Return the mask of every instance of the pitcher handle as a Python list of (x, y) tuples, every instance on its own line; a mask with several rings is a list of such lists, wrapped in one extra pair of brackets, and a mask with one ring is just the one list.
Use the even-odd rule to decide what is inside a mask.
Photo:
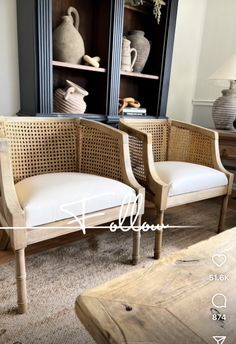
[(137, 57), (137, 50), (135, 48), (131, 48), (130, 51), (131, 56), (133, 52), (133, 58), (131, 58), (131, 70), (133, 70), (133, 67), (136, 61)]
[(74, 93), (75, 92), (75, 88), (73, 87), (69, 87), (66, 92), (64, 96), (64, 99), (67, 100), (69, 99), (70, 94)]
[(77, 9), (72, 6), (70, 6), (67, 11), (68, 15), (72, 17), (73, 18), (72, 14), (74, 14), (75, 20), (75, 21), (73, 20), (75, 28), (78, 30), (79, 30), (79, 14), (77, 10)]

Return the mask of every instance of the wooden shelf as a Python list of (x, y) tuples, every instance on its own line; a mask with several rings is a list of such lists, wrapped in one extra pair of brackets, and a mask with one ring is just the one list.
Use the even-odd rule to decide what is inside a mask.
[(80, 118), (89, 119), (97, 121), (104, 122), (106, 121), (106, 116), (101, 114), (93, 114), (89, 113), (79, 114), (73, 114), (53, 112), (52, 114), (45, 116), (48, 117), (55, 117), (76, 118)]
[[(150, 6), (148, 9), (147, 7), (142, 5), (143, 6), (137, 6), (125, 5), (125, 7), (124, 5), (125, 9), (131, 10), (135, 12), (137, 12), (143, 14), (150, 14)], [(141, 8), (142, 7), (144, 8)]]
[(76, 64), (67, 63), (58, 61), (53, 61), (53, 66), (55, 66), (65, 68), (76, 69), (89, 71), (96, 72), (105, 73), (106, 71), (106, 69), (104, 68), (96, 68), (91, 66)]
[(123, 76), (134, 77), (146, 79), (150, 79), (157, 80), (160, 78), (158, 76), (154, 75), (145, 74), (141, 73), (129, 72), (121, 71), (121, 75)]

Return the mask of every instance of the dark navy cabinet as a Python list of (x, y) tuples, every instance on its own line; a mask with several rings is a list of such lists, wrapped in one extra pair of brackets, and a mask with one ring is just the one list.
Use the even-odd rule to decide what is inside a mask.
[[(65, 86), (65, 81), (70, 80), (86, 89), (90, 93), (85, 99), (87, 107), (85, 115), (76, 114), (84, 117), (113, 124), (117, 123), (119, 119), (118, 110), (119, 98), (132, 97), (138, 100), (147, 110), (147, 116), (165, 117), (169, 84), (178, 0), (166, 0), (166, 5), (162, 7), (162, 11), (160, 25), (153, 16), (153, 1), (143, 1), (143, 5), (133, 7), (128, 1), (122, 0), (17, 0), (18, 37), (19, 53), (20, 87), (21, 107), (19, 115), (42, 116), (59, 115), (54, 112), (53, 97), (55, 89)], [(53, 57), (53, 30), (60, 24), (61, 18), (66, 13), (68, 6), (73, 6), (78, 10), (80, 17), (80, 25), (79, 29), (84, 41), (86, 54), (101, 57), (101, 65), (97, 68), (81, 65), (74, 65), (57, 61)], [(151, 43), (151, 51), (143, 72), (139, 74), (120, 71), (121, 61), (122, 37), (131, 30), (143, 30)]]

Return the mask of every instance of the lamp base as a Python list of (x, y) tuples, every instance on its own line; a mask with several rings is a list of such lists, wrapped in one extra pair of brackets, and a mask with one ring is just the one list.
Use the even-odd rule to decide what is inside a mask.
[(235, 89), (232, 93), (232, 90), (223, 90), (222, 92), (223, 96), (218, 98), (213, 104), (212, 110), (212, 114), (213, 120), (215, 124), (215, 128), (218, 129), (230, 130), (234, 129), (233, 124), (233, 123), (236, 118), (236, 94)]

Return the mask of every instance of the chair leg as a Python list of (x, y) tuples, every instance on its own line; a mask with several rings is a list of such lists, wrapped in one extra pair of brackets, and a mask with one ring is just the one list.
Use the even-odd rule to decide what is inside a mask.
[(25, 258), (25, 250), (24, 248), (15, 251), (16, 261), (16, 274), (17, 290), (17, 294), (18, 312), (21, 314), (26, 313), (27, 309), (27, 300), (26, 279)]
[(10, 238), (9, 237), (5, 231), (6, 230), (2, 230), (0, 236), (0, 250), (5, 250), (7, 249), (10, 242)]
[(230, 195), (227, 195), (223, 197), (221, 209), (219, 222), (218, 229), (218, 233), (222, 232), (224, 229), (225, 220), (227, 211), (229, 196)]
[[(162, 229), (155, 231), (155, 238), (154, 255), (154, 259), (159, 259), (161, 254), (162, 247), (163, 229)], [(157, 222), (156, 220), (157, 225), (163, 225), (164, 221), (164, 211), (159, 211), (159, 213), (157, 217)]]
[[(132, 259), (132, 263), (133, 265), (137, 265), (140, 257), (140, 247), (141, 231), (133, 231), (133, 248)], [(136, 221), (135, 226), (141, 226), (141, 216), (139, 216)]]

